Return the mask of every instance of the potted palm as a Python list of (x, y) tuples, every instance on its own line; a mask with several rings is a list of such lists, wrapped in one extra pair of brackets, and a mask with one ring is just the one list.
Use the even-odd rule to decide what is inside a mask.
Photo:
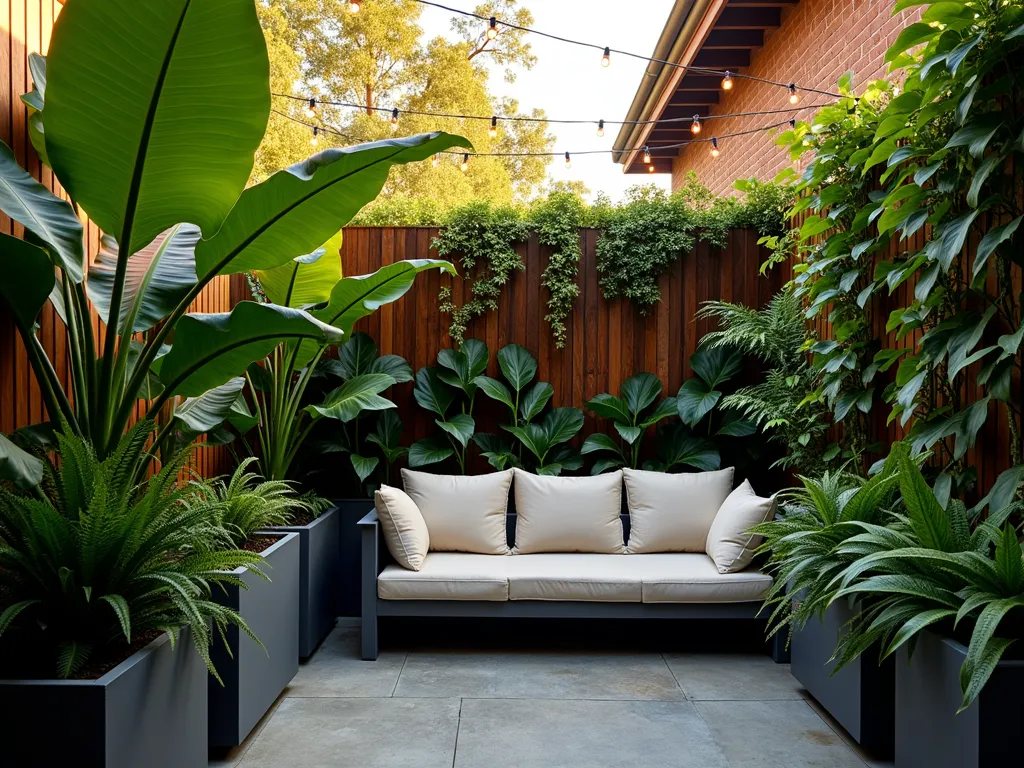
[[(145, 458), (144, 448), (154, 426), (143, 422), (129, 432), (106, 459), (100, 461), (91, 445), (67, 430), (57, 438), (58, 470), (43, 463), (44, 481), (31, 492), (16, 492), (0, 487), (0, 661), (0, 697), (5, 703), (5, 759), (17, 766), (89, 765), (143, 765), (164, 768), (201, 768), (207, 765), (207, 677), (219, 687), (228, 672), (217, 637), (250, 630), (237, 611), (214, 598), (214, 590), (232, 586), (238, 572), (263, 567), (258, 554), (233, 548), (217, 522), (216, 506), (193, 487), (180, 488), (177, 479), (190, 454), (183, 452), (149, 479), (138, 483), (132, 479)], [(62, 723), (61, 739), (52, 737), (54, 722)]]

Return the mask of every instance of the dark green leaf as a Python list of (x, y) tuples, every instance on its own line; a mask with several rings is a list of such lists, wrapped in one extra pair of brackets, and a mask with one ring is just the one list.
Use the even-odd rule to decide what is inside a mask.
[(379, 394), (395, 384), (394, 379), (384, 374), (362, 374), (353, 377), (327, 395), (323, 403), (308, 406), (304, 409), (315, 419), (324, 417), (338, 420), (344, 423), (350, 422), (366, 411), (378, 411), (396, 407), (394, 403)]
[(4, 435), (0, 433), (0, 479), (11, 482), (18, 488), (27, 489), (38, 486), (42, 479), (44, 467), (42, 462), (13, 443)]
[[(55, 286), (54, 266), (43, 250), (20, 239), (0, 232), (0, 272), (4, 276), (0, 280), (0, 295), (9, 306), (19, 324), (28, 330), (32, 329), (38, 315)], [(9, 348), (4, 354), (14, 354)]]
[(501, 349), (497, 354), (499, 366), (506, 379), (516, 391), (520, 391), (533, 380), (537, 372), (537, 362), (525, 348), (515, 344), (510, 344)]

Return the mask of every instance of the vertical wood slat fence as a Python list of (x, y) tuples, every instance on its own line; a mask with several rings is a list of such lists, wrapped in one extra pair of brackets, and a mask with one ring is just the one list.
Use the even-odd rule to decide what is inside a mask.
[[(0, 0), (0, 139), (10, 146), (19, 163), (56, 194), (66, 197), (51, 170), (43, 165), (32, 147), (27, 135), (27, 111), (19, 97), (33, 88), (28, 65), (29, 54), (47, 52), (52, 26), (63, 5), (57, 0)], [(7, 434), (20, 427), (48, 420), (39, 387), (34, 378), (25, 348), (6, 308), (0, 305), (0, 432)], [(39, 338), (66, 390), (70, 391), (70, 364), (64, 325), (51, 306), (47, 303), (39, 318)], [(192, 311), (217, 312), (227, 311), (234, 304), (230, 278), (218, 278), (193, 302)], [(231, 469), (231, 457), (226, 448), (199, 449), (193, 456), (190, 468), (205, 476), (219, 474)], [(86, 222), (87, 255), (90, 261), (98, 251), (100, 234), (94, 223)], [(23, 228), (0, 213), (0, 231), (18, 236), (23, 235)], [(93, 324), (94, 332), (102, 344), (102, 322), (94, 315)], [(141, 404), (136, 410), (137, 418), (144, 411)]]
[[(546, 321), (548, 293), (539, 281), (551, 254), (534, 236), (517, 248), (525, 266), (502, 290), (497, 309), (471, 322), (466, 335), (486, 342), (491, 352), (488, 375), (500, 377), (495, 353), (510, 342), (525, 346), (538, 360), (538, 380), (550, 382), (554, 388), (553, 406), (578, 406), (603, 391), (617, 394), (624, 379), (643, 371), (655, 373), (664, 384), (664, 395), (674, 395), (690, 373), (689, 359), (703, 335), (712, 330), (712, 320), (695, 321), (694, 316), (703, 301), (718, 299), (760, 307), (779, 291), (789, 275), (781, 268), (764, 278), (758, 268), (767, 255), (753, 230), (732, 231), (726, 249), (715, 249), (703, 243), (677, 261), (659, 282), (663, 299), (644, 317), (625, 299), (605, 300), (600, 290), (596, 254), (599, 231), (587, 228), (580, 232), (581, 254), (576, 305), (567, 319), (567, 344), (556, 350)], [(407, 359), (414, 369), (435, 364), (438, 351), (455, 345), (448, 333), (449, 316), (439, 313), (438, 290), (450, 285), (457, 307), (470, 295), (471, 283), (432, 271), (421, 275), (405, 297), (359, 322), (355, 329), (365, 331), (377, 342), (382, 354), (397, 354)], [(398, 228), (351, 227), (345, 230), (341, 256), (345, 275), (365, 274), (401, 259), (438, 257), (430, 245), (438, 230), (426, 227)], [(422, 438), (434, 431), (433, 417), (414, 403), (411, 384), (403, 384), (394, 393), (406, 430), (406, 440)], [(495, 431), (498, 411), (483, 404), (484, 417), (477, 430)], [(604, 427), (588, 412), (583, 434)]]

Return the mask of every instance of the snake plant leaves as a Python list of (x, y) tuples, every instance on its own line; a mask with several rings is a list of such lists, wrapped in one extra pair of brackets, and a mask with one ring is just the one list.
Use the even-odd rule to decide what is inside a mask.
[(204, 314), (186, 314), (176, 325), (174, 343), (170, 351), (153, 365), (168, 393), (184, 396), (197, 396), (243, 373), (251, 362), (262, 359), (279, 343), (297, 339), (310, 339), (319, 344), (340, 342), (342, 335), (339, 330), (323, 323), (302, 311), (271, 304), (260, 304), (245, 301), (238, 304), (228, 313)]
[(448, 411), (454, 400), (454, 392), (440, 379), (438, 369), (431, 367), (424, 367), (417, 372), (413, 391), (414, 397), (419, 405), (445, 419)]
[(498, 363), (502, 373), (516, 391), (520, 391), (533, 380), (537, 373), (537, 362), (527, 349), (517, 344), (511, 344), (502, 348), (497, 354)]
[(80, 283), (83, 278), (84, 248), (83, 241), (83, 228), (71, 205), (54, 194), (19, 166), (10, 148), (0, 141), (0, 210), (32, 232), (47, 246), (55, 264), (63, 270), (73, 282)]
[(12, 482), (17, 488), (28, 489), (37, 486), (42, 481), (44, 467), (42, 462), (34, 456), (19, 447), (4, 435), (0, 433), (0, 479)]
[(266, 270), (258, 270), (256, 274), (269, 300), (274, 303), (296, 308), (304, 308), (327, 302), (335, 285), (342, 277), (340, 254), (343, 233), (339, 231), (326, 242), (310, 254), (298, 256), (281, 266)]
[(415, 468), (444, 461), (454, 455), (454, 450), (444, 439), (432, 437), (414, 442), (410, 447), (408, 455), (408, 462), (410, 467)]
[[(182, 223), (161, 234), (152, 242), (127, 260), (121, 304), (118, 312), (119, 331), (123, 333), (130, 321), (134, 333), (144, 332), (152, 328), (172, 311), (196, 284), (194, 249), (201, 235), (198, 227)], [(111, 313), (110, 304), (115, 283), (118, 260), (118, 245), (112, 238), (104, 235), (96, 262), (90, 269), (86, 286), (89, 297), (103, 321), (107, 323)]]
[(379, 194), (393, 165), (419, 161), (455, 146), (470, 146), (466, 139), (438, 132), (325, 150), (276, 174), (244, 191), (217, 234), (199, 244), (196, 253), (199, 276), (235, 273), (258, 269), (269, 269), (286, 263), (296, 256), (312, 252), (339, 231), (364, 206)]
[(307, 406), (305, 410), (315, 419), (324, 417), (338, 420), (344, 423), (350, 422), (365, 411), (379, 411), (397, 407), (390, 401), (379, 394), (395, 384), (395, 379), (385, 374), (362, 374), (353, 377), (327, 395), (323, 403)]
[(468, 414), (460, 413), (447, 420), (443, 421), (439, 419), (434, 422), (448, 434), (452, 436), (464, 448), (468, 445), (473, 436), (475, 429), (475, 420)]
[(4, 275), (0, 283), (0, 295), (10, 307), (16, 321), (25, 329), (31, 329), (55, 285), (54, 266), (44, 251), (25, 241), (0, 232), (0, 270)]
[(45, 124), (47, 149), (53, 168), (62, 184), (102, 230), (113, 235), (133, 254), (166, 229), (184, 221), (197, 224), (208, 237), (217, 231), (242, 192), (253, 167), (254, 154), (265, 132), (270, 110), (269, 64), (265, 41), (252, 0), (163, 0), (140, 11), (136, 0), (67, 3), (55, 24), (47, 64)]

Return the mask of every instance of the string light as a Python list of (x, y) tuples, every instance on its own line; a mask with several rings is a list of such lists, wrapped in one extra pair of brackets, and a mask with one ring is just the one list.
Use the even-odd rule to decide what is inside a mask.
[(311, 145), (315, 147), (319, 145), (319, 129), (317, 126), (313, 126), (312, 130)]
[(498, 36), (497, 21), (495, 16), (491, 16), (489, 20), (489, 24), (488, 28), (486, 32), (486, 36), (488, 40), (493, 40)]
[(436, 153), (435, 153), (432, 158), (432, 162), (431, 163), (434, 168), (438, 167), (440, 162), (440, 155)]
[(596, 134), (598, 137), (602, 137), (605, 135), (604, 124), (604, 119), (600, 119), (598, 125)]
[(316, 116), (316, 101), (315, 97), (311, 97), (308, 102), (308, 104), (304, 111), (305, 116), (311, 119)]
[(601, 62), (602, 67), (607, 68), (610, 66), (610, 47), (605, 47), (603, 53), (602, 57)]
[(717, 138), (712, 137), (711, 142), (712, 146), (711, 153), (711, 157), (717, 158), (720, 154), (720, 150), (719, 150)]
[(644, 145), (642, 149), (643, 153), (643, 158), (642, 156), (643, 163), (650, 165), (651, 163), (651, 157), (648, 146)]
[(464, 153), (462, 162), (460, 168), (463, 173), (467, 172), (469, 167), (469, 153)]
[(653, 173), (655, 172), (655, 168), (653, 164), (652, 164), (648, 166), (648, 169), (649, 173)]
[(571, 163), (570, 154), (567, 150), (564, 155), (565, 159), (565, 166), (566, 170), (571, 168)]
[(733, 87), (733, 80), (731, 72), (726, 71), (724, 77), (722, 81), (721, 86), (723, 90), (731, 90)]
[(497, 116), (492, 116), (490, 125), (488, 133), (491, 139), (496, 138), (498, 133), (497, 122)]
[(695, 135), (701, 133), (702, 127), (699, 114), (694, 114), (690, 128), (692, 133)]
[(348, 4), (348, 12), (351, 14), (358, 14), (361, 8), (361, 4), (360, 0), (350, 0)]
[(791, 105), (795, 105), (800, 102), (800, 97), (797, 90), (797, 86), (793, 83), (790, 83), (788, 87), (790, 93), (789, 98), (789, 102)]
[(393, 132), (397, 130), (399, 118), (399, 111), (397, 107), (392, 110), (392, 114), (390, 122), (391, 124), (391, 129)]

